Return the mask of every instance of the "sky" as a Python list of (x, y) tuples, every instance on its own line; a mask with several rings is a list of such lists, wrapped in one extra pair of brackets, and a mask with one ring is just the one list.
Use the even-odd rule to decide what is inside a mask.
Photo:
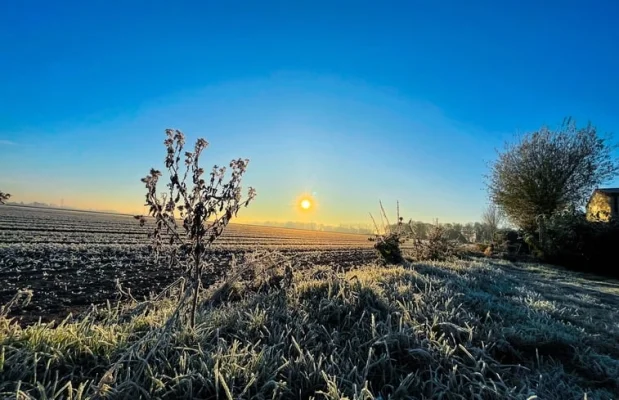
[[(331, 224), (369, 222), (368, 211), (377, 215), (379, 199), (394, 216), (396, 200), (405, 218), (462, 222), (478, 220), (487, 200), (483, 177), (505, 140), (545, 125), (556, 126), (568, 115), (582, 125), (590, 121), (603, 133), (619, 132), (619, 51), (619, 3), (612, 1), (358, 1), (226, 2), (204, 1), (1, 1), (0, 5), (0, 190), (14, 194), (12, 201), (36, 201), (132, 213), (142, 212), (145, 189), (140, 181), (152, 167), (163, 169), (165, 127), (181, 129), (191, 143), (201, 136), (210, 143), (203, 160), (204, 166), (223, 165), (238, 157), (251, 159), (244, 185), (256, 187), (258, 198), (239, 214), (239, 222), (274, 221), (306, 221)], [(301, 212), (296, 203), (306, 194), (315, 202), (309, 211)]]

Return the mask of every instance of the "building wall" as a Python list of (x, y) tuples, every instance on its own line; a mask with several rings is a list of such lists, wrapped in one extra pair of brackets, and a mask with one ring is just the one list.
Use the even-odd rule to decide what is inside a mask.
[(597, 220), (608, 221), (613, 213), (613, 208), (612, 203), (613, 199), (612, 197), (599, 192), (595, 192), (592, 197), (587, 207), (587, 220)]

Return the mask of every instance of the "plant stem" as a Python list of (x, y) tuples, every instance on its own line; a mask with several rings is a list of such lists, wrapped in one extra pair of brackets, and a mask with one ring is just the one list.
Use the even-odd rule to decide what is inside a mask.
[(191, 309), (190, 316), (190, 326), (192, 329), (195, 327), (196, 319), (196, 312), (199, 292), (201, 284), (201, 267), (200, 269), (201, 251), (197, 247), (194, 254), (195, 255), (194, 266), (194, 289)]

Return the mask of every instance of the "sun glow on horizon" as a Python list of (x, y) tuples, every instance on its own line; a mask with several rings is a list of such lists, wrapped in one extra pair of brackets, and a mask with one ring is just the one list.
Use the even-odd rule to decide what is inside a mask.
[(312, 204), (310, 200), (308, 199), (303, 199), (300, 204), (301, 208), (305, 210), (307, 210), (311, 208)]

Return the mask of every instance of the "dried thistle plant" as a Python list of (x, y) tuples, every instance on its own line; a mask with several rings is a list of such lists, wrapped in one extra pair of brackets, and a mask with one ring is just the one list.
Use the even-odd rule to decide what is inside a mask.
[(5, 204), (5, 203), (11, 196), (11, 194), (0, 191), (0, 204)]
[[(185, 136), (180, 130), (166, 129), (166, 138), (164, 142), (166, 150), (165, 166), (169, 173), (169, 180), (166, 193), (158, 195), (157, 186), (163, 173), (153, 168), (142, 181), (147, 189), (146, 204), (149, 208), (148, 215), (154, 217), (154, 228), (150, 235), (153, 240), (155, 253), (158, 257), (162, 251), (166, 251), (170, 264), (183, 268), (191, 284), (192, 300), (190, 311), (190, 326), (195, 326), (196, 310), (204, 273), (215, 274), (214, 266), (208, 262), (206, 249), (223, 233), (225, 228), (242, 207), (246, 207), (256, 197), (256, 192), (251, 186), (243, 200), (241, 181), (250, 160), (238, 158), (230, 162), (231, 175), (226, 182), (226, 168), (215, 165), (207, 176), (199, 163), (203, 150), (207, 148), (208, 142), (201, 138), (196, 141), (193, 152), (184, 152)], [(146, 221), (145, 216), (136, 216), (142, 226)]]

